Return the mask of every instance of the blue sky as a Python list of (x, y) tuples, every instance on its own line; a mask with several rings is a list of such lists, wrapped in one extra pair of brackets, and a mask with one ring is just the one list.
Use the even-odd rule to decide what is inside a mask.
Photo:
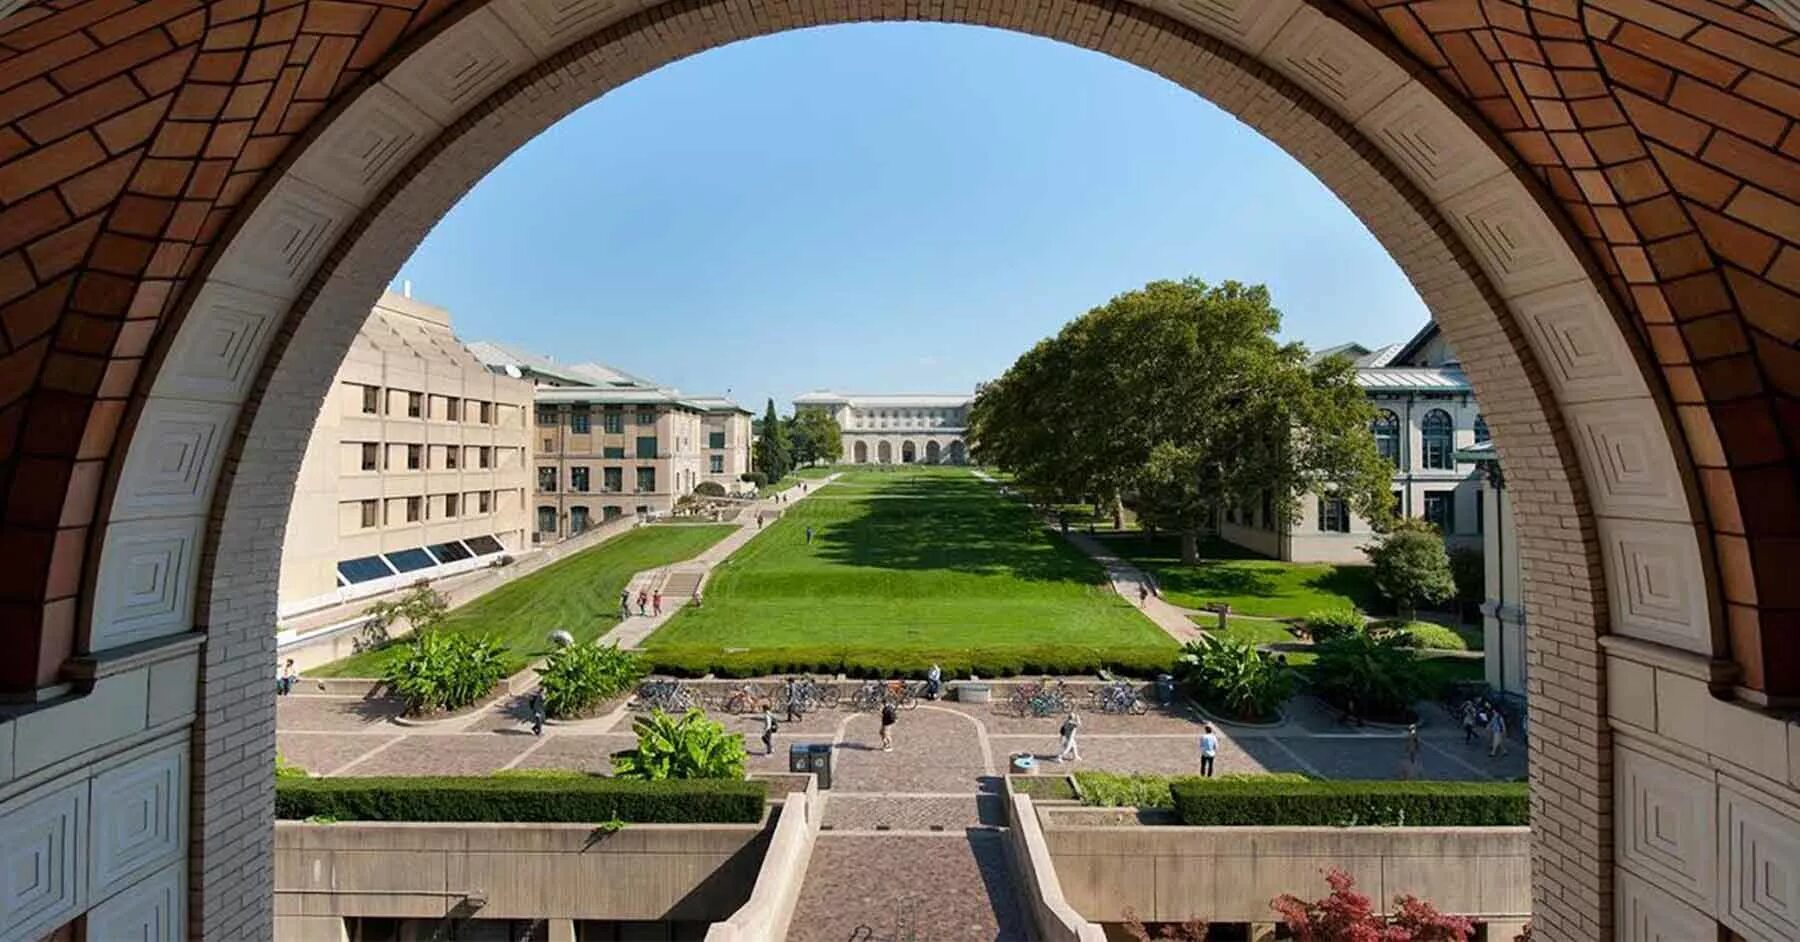
[(1150, 73), (1087, 50), (980, 27), (876, 23), (806, 30), (746, 41), (672, 64), (590, 103), (511, 156), (444, 218), (401, 271), (417, 297), (450, 308), (459, 336), (516, 343), (566, 361), (597, 360), (698, 393), (728, 392), (753, 408), (815, 388), (873, 392), (962, 391), (1001, 372), (1028, 346), (1095, 305), (1148, 280), (1186, 276), (1267, 283), (1284, 315), (1284, 336), (1318, 347), (1353, 339), (1372, 344), (1406, 339), (1427, 319), (1425, 308), (1394, 262), (1343, 204), (1286, 154), (1206, 101)]

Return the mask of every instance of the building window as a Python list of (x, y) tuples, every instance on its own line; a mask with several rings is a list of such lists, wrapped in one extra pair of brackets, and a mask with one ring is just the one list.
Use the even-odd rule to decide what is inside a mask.
[(716, 449), (722, 449), (726, 447), (726, 434), (722, 431), (714, 431), (709, 433), (709, 448)]
[(609, 434), (622, 434), (624, 425), (623, 413), (618, 411), (609, 411), (603, 414), (603, 431)]
[(457, 469), (459, 466), (459, 455), (460, 447), (451, 445), (444, 448), (445, 469)]
[(408, 522), (415, 522), (419, 521), (422, 513), (422, 498), (417, 496), (405, 498), (405, 520)]
[(555, 451), (555, 440), (549, 436), (542, 439), (542, 446), (541, 451), (546, 452), (551, 452)]
[(454, 518), (458, 516), (460, 500), (460, 494), (446, 494), (444, 498), (446, 518)]
[(656, 472), (654, 467), (641, 467), (636, 469), (636, 491), (642, 493), (656, 491)]
[(656, 415), (654, 411), (639, 410), (636, 414), (636, 424), (640, 426), (653, 425), (655, 422)]
[(591, 430), (591, 415), (585, 412), (576, 412), (571, 415), (571, 432), (578, 434), (588, 434)]
[(622, 491), (622, 468), (614, 467), (603, 468), (603, 491), (611, 493), (617, 493)]
[(603, 457), (610, 459), (622, 459), (626, 457), (624, 446), (605, 446), (603, 449)]
[(476, 492), (478, 512), (485, 515), (491, 512), (492, 506), (492, 493), (487, 491)]
[(657, 447), (658, 441), (655, 436), (641, 436), (636, 439), (636, 457), (640, 459), (653, 459), (657, 457)]
[(1371, 428), (1379, 454), (1397, 469), (1400, 465), (1400, 440), (1399, 433), (1400, 423), (1397, 415), (1389, 410), (1381, 410), (1372, 423)]
[(557, 423), (556, 413), (552, 410), (547, 410), (539, 409), (536, 414), (536, 423), (540, 426), (555, 426)]
[(362, 500), (360, 504), (361, 527), (365, 529), (376, 527), (378, 522), (379, 500)]
[(1350, 529), (1348, 509), (1344, 500), (1337, 498), (1318, 497), (1318, 529), (1322, 532), (1348, 533)]
[(543, 492), (554, 492), (557, 488), (557, 480), (558, 476), (557, 469), (553, 467), (539, 467), (538, 472), (538, 491)]
[(477, 450), (478, 467), (484, 469), (492, 467), (492, 450), (491, 446), (479, 446)]
[(1451, 535), (1454, 531), (1454, 491), (1435, 491), (1424, 494), (1424, 520), (1436, 526), (1443, 535)]
[(1453, 421), (1448, 413), (1440, 409), (1432, 409), (1426, 415), (1421, 425), (1423, 456), (1423, 468), (1437, 470), (1450, 470), (1454, 468), (1453, 447)]
[(584, 493), (589, 490), (590, 469), (586, 467), (572, 467), (570, 471), (570, 486), (572, 491)]
[(1409, 516), (1409, 508), (1405, 502), (1404, 495), (1402, 491), (1397, 490), (1392, 492), (1393, 508), (1394, 513), (1397, 517), (1404, 518)]
[(1477, 415), (1473, 425), (1474, 437), (1474, 441), (1478, 444), (1487, 442), (1491, 440), (1491, 435), (1484, 416)]
[(479, 422), (484, 425), (490, 425), (494, 424), (494, 414), (493, 403), (488, 401), (481, 401), (478, 405), (478, 410)]
[(537, 510), (537, 532), (547, 534), (555, 534), (557, 527), (557, 512), (554, 506), (540, 506)]
[(570, 508), (570, 536), (578, 535), (589, 528), (589, 509), (583, 505)]
[(407, 395), (407, 415), (413, 418), (417, 418), (421, 417), (423, 409), (423, 394), (416, 392), (409, 392)]
[(375, 443), (361, 443), (360, 448), (360, 465), (362, 471), (373, 471), (378, 470), (379, 445)]
[(610, 521), (618, 518), (623, 515), (623, 508), (616, 505), (607, 505), (602, 509), (603, 520)]
[(372, 386), (362, 386), (361, 409), (363, 414), (375, 415), (379, 413), (380, 388)]
[(711, 455), (709, 458), (709, 471), (713, 474), (722, 474), (724, 471), (724, 455)]
[(420, 470), (423, 459), (423, 446), (416, 444), (410, 444), (406, 446), (406, 466), (408, 470)]
[(462, 403), (459, 398), (452, 397), (446, 400), (446, 420), (454, 422), (460, 422), (462, 413), (461, 407)]

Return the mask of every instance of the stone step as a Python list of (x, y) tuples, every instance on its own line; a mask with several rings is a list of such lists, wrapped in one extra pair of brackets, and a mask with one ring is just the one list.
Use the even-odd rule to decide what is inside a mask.
[(933, 942), (1023, 942), (1033, 937), (1012, 875), (1007, 866), (1002, 834), (996, 830), (970, 831), (962, 837), (873, 834), (837, 835), (822, 831), (814, 847), (788, 936), (789, 942), (843, 942), (847, 939), (902, 940), (915, 939)]

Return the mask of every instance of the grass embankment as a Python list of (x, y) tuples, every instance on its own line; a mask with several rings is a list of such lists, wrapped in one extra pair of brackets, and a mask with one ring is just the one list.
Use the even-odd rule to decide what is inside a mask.
[(1383, 611), (1387, 606), (1373, 582), (1373, 568), (1366, 565), (1285, 562), (1267, 559), (1223, 540), (1205, 540), (1200, 547), (1200, 563), (1189, 564), (1181, 562), (1178, 538), (1170, 536), (1123, 535), (1106, 539), (1106, 545), (1154, 575), (1167, 601), (1182, 607), (1198, 609), (1221, 603), (1230, 604), (1233, 613), (1275, 618), (1302, 618), (1314, 611), (1354, 607), (1366, 612)]
[[(634, 573), (693, 558), (737, 528), (725, 525), (652, 525), (632, 530), (506, 584), (451, 612), (438, 630), (494, 637), (507, 651), (509, 674), (551, 651), (547, 635), (558, 628), (570, 632), (578, 643), (589, 643), (619, 622), (618, 597)], [(365, 652), (307, 671), (310, 677), (381, 677), (388, 661), (398, 653), (396, 645)]]
[(799, 502), (714, 572), (701, 609), (685, 609), (645, 645), (655, 664), (694, 667), (709, 661), (734, 672), (753, 672), (760, 665), (814, 664), (873, 659), (901, 668), (933, 662), (974, 664), (978, 673), (1048, 670), (1111, 658), (1168, 663), (1176, 647), (1167, 636), (1111, 591), (1098, 564), (1043, 529), (1025, 505), (1000, 498), (996, 488), (965, 468), (923, 468), (846, 472), (833, 485)]

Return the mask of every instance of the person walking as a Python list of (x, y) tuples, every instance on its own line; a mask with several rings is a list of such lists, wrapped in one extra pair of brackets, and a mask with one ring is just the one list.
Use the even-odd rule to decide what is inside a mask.
[(805, 529), (805, 541), (808, 546), (813, 542), (814, 532), (813, 527), (809, 525)]
[(631, 600), (629, 586), (621, 590), (620, 603), (621, 618), (629, 618), (631, 615)]
[(1150, 593), (1146, 583), (1140, 582), (1138, 588), (1138, 603), (1141, 607), (1146, 606)]
[(1079, 761), (1080, 757), (1077, 742), (1077, 733), (1081, 725), (1081, 720), (1075, 712), (1070, 711), (1060, 729), (1062, 747), (1056, 759), (1059, 763), (1072, 759)]
[(938, 699), (941, 690), (942, 680), (942, 672), (940, 666), (935, 662), (928, 668), (926, 683), (926, 690), (927, 698), (934, 701)]
[(759, 511), (757, 515), (757, 526), (759, 530), (763, 528), (764, 522), (764, 513)]
[(1213, 777), (1218, 747), (1218, 738), (1211, 724), (1205, 724), (1200, 742), (1201, 756), (1201, 773), (1203, 777)]
[(286, 660), (277, 683), (278, 694), (284, 696), (290, 694), (298, 679), (295, 669), (295, 661), (291, 658)]
[(546, 712), (544, 693), (540, 688), (533, 690), (528, 701), (531, 718), (532, 735), (541, 737), (545, 721)]
[(1507, 749), (1505, 745), (1506, 722), (1499, 709), (1493, 709), (1490, 715), (1486, 728), (1490, 736), (1490, 747), (1489, 754), (1490, 758), (1498, 757), (1507, 754)]
[(761, 718), (762, 722), (761, 740), (765, 748), (764, 755), (771, 755), (773, 751), (773, 738), (779, 727), (778, 722), (771, 707), (766, 705)]
[(1401, 767), (1400, 776), (1402, 780), (1412, 780), (1418, 777), (1420, 770), (1419, 762), (1422, 745), (1418, 733), (1417, 723), (1409, 724), (1404, 745), (1404, 755)]
[(663, 595), (659, 588), (653, 595), (652, 611), (655, 616), (660, 616), (662, 609), (662, 605)]
[(649, 597), (648, 591), (644, 589), (640, 589), (636, 599), (639, 616), (643, 616), (647, 614), (648, 601)]
[(1465, 736), (1465, 745), (1474, 744), (1477, 740), (1477, 729), (1478, 725), (1477, 710), (1475, 702), (1471, 699), (1464, 702), (1461, 712), (1461, 723)]
[(880, 737), (882, 745), (882, 751), (893, 751), (892, 728), (897, 721), (897, 711), (895, 705), (890, 701), (883, 704), (880, 722)]
[(786, 705), (786, 714), (789, 722), (799, 722), (800, 714), (798, 702), (798, 688), (796, 679), (790, 676), (786, 681), (784, 687), (784, 697)]

